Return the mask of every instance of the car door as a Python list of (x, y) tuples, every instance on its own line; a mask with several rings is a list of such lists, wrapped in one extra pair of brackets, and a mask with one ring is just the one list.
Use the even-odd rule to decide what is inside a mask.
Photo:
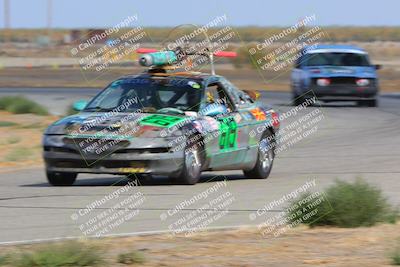
[(215, 82), (209, 83), (206, 90), (213, 91), (213, 89), (215, 94), (213, 97), (215, 103), (223, 104), (227, 107), (228, 111), (227, 113), (220, 116), (215, 117), (219, 125), (219, 134), (217, 138), (214, 138), (213, 142), (210, 147), (210, 167), (214, 169), (224, 169), (237, 168), (243, 162), (247, 147), (247, 134), (244, 130), (243, 124), (239, 123), (242, 121), (242, 116), (236, 105), (235, 101), (236, 101), (235, 97), (223, 81), (222, 79)]

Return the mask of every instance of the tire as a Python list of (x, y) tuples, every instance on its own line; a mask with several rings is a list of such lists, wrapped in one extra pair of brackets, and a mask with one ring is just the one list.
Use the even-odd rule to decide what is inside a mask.
[(375, 99), (371, 100), (366, 101), (366, 105), (369, 107), (376, 107), (377, 105), (377, 100)]
[(250, 170), (243, 170), (245, 177), (250, 178), (263, 179), (267, 179), (272, 169), (274, 157), (275, 157), (274, 147), (276, 143), (270, 130), (266, 130), (261, 138), (259, 145), (258, 150), (257, 160), (255, 166)]
[(54, 186), (71, 186), (75, 181), (77, 177), (77, 173), (67, 173), (51, 172), (47, 171), (46, 173), (47, 179), (50, 184)]
[(196, 138), (189, 138), (189, 142), (186, 146), (184, 153), (184, 159), (183, 163), (182, 168), (179, 174), (171, 177), (174, 180), (181, 184), (189, 185), (193, 185), (197, 183), (200, 179), (203, 161), (201, 146), (200, 146), (195, 142), (191, 143), (190, 140), (196, 140)]
[(303, 104), (305, 100), (304, 97), (295, 95), (293, 95), (292, 100), (292, 104), (293, 106), (297, 106)]
[(372, 107), (376, 107), (377, 105), (377, 100), (375, 99), (371, 99), (373, 100), (365, 100), (357, 101), (357, 105), (359, 106)]

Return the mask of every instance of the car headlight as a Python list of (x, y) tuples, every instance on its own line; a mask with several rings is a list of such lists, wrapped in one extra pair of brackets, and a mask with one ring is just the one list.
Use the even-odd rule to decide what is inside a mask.
[(357, 85), (360, 86), (366, 86), (370, 84), (368, 83), (370, 83), (368, 79), (357, 79), (356, 82)]
[(331, 83), (330, 79), (326, 78), (319, 78), (321, 79), (317, 79), (317, 85), (322, 86), (327, 86)]

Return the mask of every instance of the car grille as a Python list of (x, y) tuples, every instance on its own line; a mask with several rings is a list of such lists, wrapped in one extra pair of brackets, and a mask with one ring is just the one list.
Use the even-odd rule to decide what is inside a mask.
[(124, 149), (120, 149), (114, 152), (115, 153), (132, 153), (136, 154), (151, 153), (163, 153), (174, 152), (168, 147), (157, 147), (153, 148), (140, 148)]
[(103, 161), (99, 160), (95, 161), (73, 160), (53, 160), (55, 161), (50, 161), (48, 162), (51, 166), (59, 168), (94, 168), (98, 167), (109, 168), (122, 168), (137, 167), (141, 167), (145, 168), (148, 164), (144, 161), (125, 161), (127, 160), (121, 161), (122, 160), (116, 161), (111, 160)]
[(352, 77), (332, 77), (334, 78), (330, 78), (331, 82), (331, 84), (335, 85), (338, 84), (355, 84), (356, 82), (356, 78)]

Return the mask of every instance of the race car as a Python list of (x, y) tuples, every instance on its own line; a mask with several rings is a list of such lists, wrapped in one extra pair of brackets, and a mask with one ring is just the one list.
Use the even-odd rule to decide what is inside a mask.
[(377, 105), (378, 81), (376, 70), (380, 68), (380, 65), (371, 65), (367, 52), (362, 49), (355, 46), (343, 45), (334, 45), (321, 44), (305, 47), (300, 53), (302, 56), (297, 59), (296, 63), (291, 75), (291, 82), (294, 105), (298, 105), (305, 101), (305, 99), (316, 96), (318, 100), (326, 102), (337, 101), (355, 101), (361, 106), (367, 106), (374, 107)]
[[(278, 114), (272, 108), (257, 101), (257, 92), (247, 93), (239, 89), (222, 76), (190, 71), (184, 72), (170, 71), (172, 53), (163, 52), (144, 53), (140, 60), (142, 65), (151, 67), (146, 71), (137, 75), (124, 76), (112, 82), (89, 102), (79, 101), (73, 105), (80, 112), (57, 121), (46, 129), (43, 139), (43, 154), (48, 182), (52, 185), (58, 186), (73, 185), (79, 173), (112, 174), (140, 178), (156, 175), (164, 175), (182, 184), (194, 184), (198, 182), (202, 171), (243, 170), (245, 176), (251, 178), (267, 178), (271, 171), (274, 159), (276, 143), (275, 136), (279, 128)], [(160, 57), (168, 58), (160, 63)]]

